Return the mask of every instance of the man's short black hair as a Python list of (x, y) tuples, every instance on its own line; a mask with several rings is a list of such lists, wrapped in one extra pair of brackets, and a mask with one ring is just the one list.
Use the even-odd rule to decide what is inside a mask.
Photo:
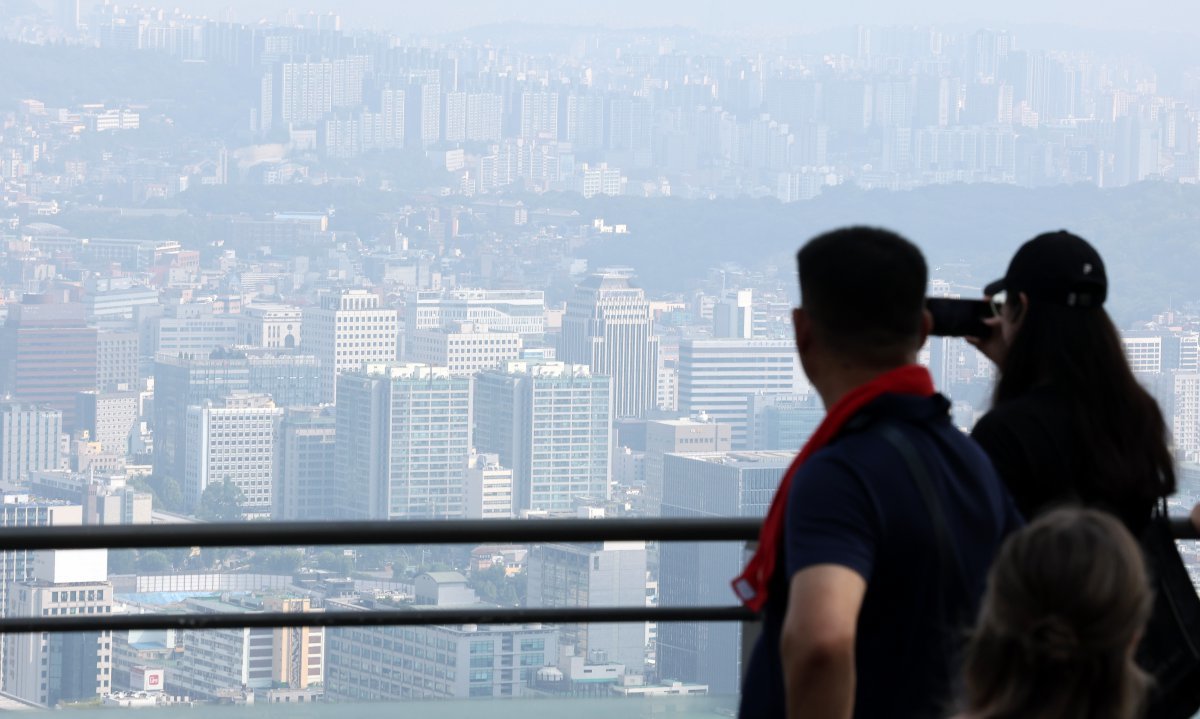
[(875, 366), (901, 365), (909, 354), (919, 349), (928, 268), (920, 249), (898, 234), (879, 228), (856, 226), (828, 232), (809, 241), (797, 254), (802, 306), (807, 312), (820, 338), (836, 352)]

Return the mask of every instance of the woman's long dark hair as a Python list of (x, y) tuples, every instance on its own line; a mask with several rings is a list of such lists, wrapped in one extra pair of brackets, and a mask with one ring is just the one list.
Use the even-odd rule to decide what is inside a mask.
[[(1074, 458), (1081, 497), (1086, 500), (1138, 501), (1140, 506), (1152, 506), (1159, 499), (1175, 492), (1176, 480), (1168, 430), (1156, 401), (1136, 380), (1127, 361), (1121, 339), (1108, 314), (1101, 308), (1074, 308), (1033, 301), (1021, 308), (1017, 302), (1006, 303), (1005, 312), (1022, 312), (1023, 318), (1006, 356), (993, 398), (996, 405), (1022, 396), (1038, 386), (1050, 386), (1069, 400), (1071, 427), (1082, 453)], [(1110, 511), (1124, 509), (1129, 507), (1109, 507)]]

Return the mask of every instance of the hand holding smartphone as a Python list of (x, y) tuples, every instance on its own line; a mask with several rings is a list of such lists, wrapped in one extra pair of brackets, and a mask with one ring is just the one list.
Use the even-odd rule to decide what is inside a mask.
[(931, 334), (937, 336), (986, 338), (992, 334), (992, 328), (983, 321), (994, 315), (990, 304), (987, 300), (959, 299), (935, 297), (926, 299), (926, 306), (932, 317)]

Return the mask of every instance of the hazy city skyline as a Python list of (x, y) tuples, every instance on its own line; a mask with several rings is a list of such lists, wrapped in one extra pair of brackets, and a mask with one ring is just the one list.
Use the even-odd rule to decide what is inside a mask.
[(440, 4), (401, 5), (364, 0), (311, 0), (300, 4), (286, 0), (255, 0), (233, 6), (220, 0), (189, 0), (178, 6), (216, 16), (232, 8), (239, 20), (248, 21), (258, 16), (271, 19), (290, 10), (340, 13), (351, 27), (367, 27), (378, 22), (393, 32), (422, 34), (459, 32), (491, 24), (531, 24), (631, 28), (682, 27), (713, 33), (764, 33), (771, 36), (809, 32), (856, 25), (968, 25), (978, 27), (1056, 24), (1090, 29), (1132, 31), (1158, 31), (1194, 35), (1200, 11), (1187, 0), (1160, 0), (1134, 7), (1120, 0), (1072, 0), (1050, 3), (1021, 0), (986, 5), (945, 0), (920, 0), (899, 4), (862, 0), (828, 3), (753, 0), (749, 2), (698, 4), (684, 0), (661, 0), (650, 3), (621, 0), (594, 6), (545, 0), (515, 0), (503, 3), (469, 0)]

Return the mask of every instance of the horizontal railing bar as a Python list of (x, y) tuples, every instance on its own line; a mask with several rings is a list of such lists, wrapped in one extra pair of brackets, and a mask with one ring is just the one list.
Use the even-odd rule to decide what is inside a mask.
[(621, 518), (613, 519), (353, 521), (317, 522), (256, 522), (15, 528), (0, 529), (0, 551), (48, 549), (218, 547), (415, 544), (457, 544), (618, 541), (745, 541), (757, 538), (762, 520), (750, 518)]
[[(747, 541), (757, 539), (762, 520), (751, 518), (622, 518), (618, 519), (353, 521), (319, 522), (256, 522), (56, 527), (17, 527), (0, 529), (0, 551), (97, 548), (126, 549), (189, 547), (219, 547), (419, 544), (457, 544), (618, 541)], [(1200, 534), (1187, 518), (1177, 517), (1170, 520), (1175, 538), (1186, 540), (1200, 539)]]
[(741, 606), (703, 606), (699, 607), (579, 607), (533, 608), (519, 607), (353, 611), (184, 614), (92, 615), (59, 617), (12, 617), (0, 619), (0, 634), (19, 633), (185, 629), (368, 626), (458, 625), (465, 624), (512, 625), (539, 623), (704, 622), (731, 622), (754, 621), (760, 617), (754, 612)]

